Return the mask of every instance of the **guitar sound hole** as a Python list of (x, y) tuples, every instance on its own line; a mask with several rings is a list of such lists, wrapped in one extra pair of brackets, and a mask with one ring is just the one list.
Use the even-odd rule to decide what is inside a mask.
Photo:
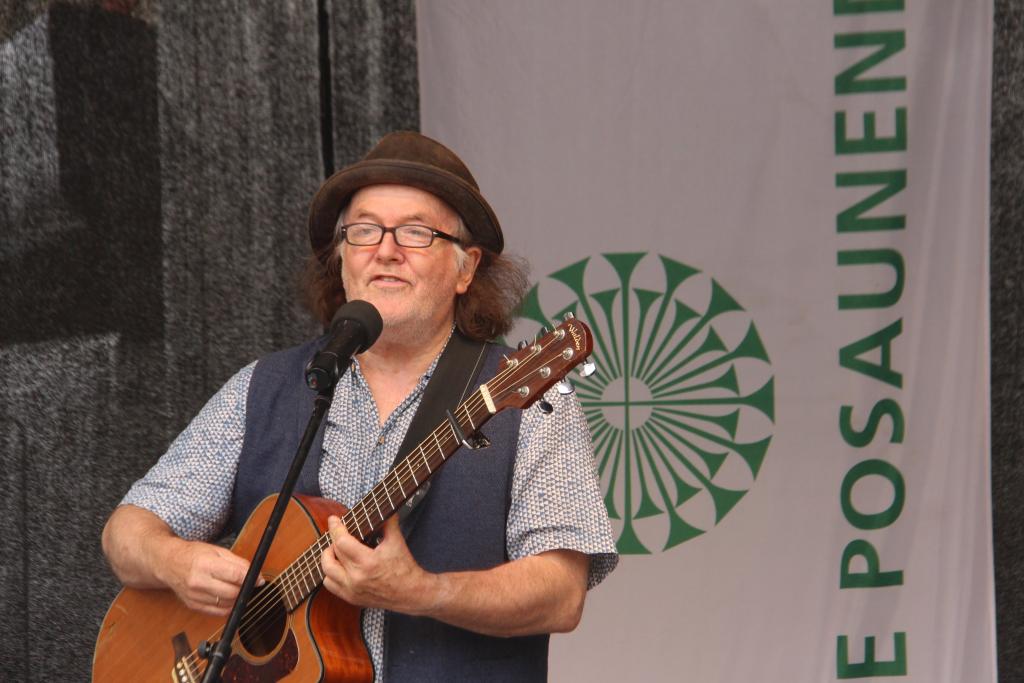
[(256, 590), (247, 607), (245, 616), (239, 629), (239, 638), (244, 648), (253, 655), (259, 657), (264, 656), (272, 652), (282, 640), (287, 626), (287, 612), (278, 586), (273, 583), (268, 583)]

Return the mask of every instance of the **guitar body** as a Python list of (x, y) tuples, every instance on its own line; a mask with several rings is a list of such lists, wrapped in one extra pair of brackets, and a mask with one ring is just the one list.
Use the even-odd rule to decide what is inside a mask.
[[(339, 683), (367, 683), (373, 680), (372, 664), (363, 641), (360, 620), (361, 610), (318, 588), (292, 612), (279, 608), (255, 634), (242, 632), (222, 673), (223, 682), (266, 682), (279, 681)], [(124, 588), (113, 601), (102, 623), (94, 654), (93, 675), (94, 683), (185, 681), (199, 683), (207, 662), (193, 655), (203, 640), (215, 641), (226, 619), (209, 616), (187, 609), (172, 591)], [(291, 498), (262, 571), (267, 578), (279, 575), (326, 531), (328, 515), (345, 515), (345, 507), (327, 500), (304, 495)], [(277, 496), (265, 498), (249, 517), (231, 551), (247, 559), (254, 555)], [(259, 598), (259, 592), (248, 602), (251, 610)]]

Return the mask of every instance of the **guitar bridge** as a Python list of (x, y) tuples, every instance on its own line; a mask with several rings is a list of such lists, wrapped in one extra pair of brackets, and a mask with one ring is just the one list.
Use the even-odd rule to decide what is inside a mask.
[(176, 683), (196, 683), (199, 679), (199, 673), (195, 668), (195, 663), (192, 659), (191, 654), (192, 649), (184, 632), (179, 632), (172, 637), (172, 645), (175, 655), (175, 665), (172, 674), (172, 680)]

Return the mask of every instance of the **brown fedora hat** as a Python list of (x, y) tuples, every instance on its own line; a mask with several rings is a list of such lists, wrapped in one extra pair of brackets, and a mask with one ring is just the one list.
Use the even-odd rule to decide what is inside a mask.
[(315, 254), (331, 245), (340, 211), (357, 190), (370, 185), (391, 184), (407, 185), (429, 192), (443, 200), (460, 215), (477, 244), (499, 254), (504, 246), (500, 225), (491, 207), (481, 194), (474, 178), (459, 157), (442, 144), (417, 132), (400, 131), (385, 135), (363, 159), (336, 172), (323, 183), (312, 201), (309, 222), (310, 241)]

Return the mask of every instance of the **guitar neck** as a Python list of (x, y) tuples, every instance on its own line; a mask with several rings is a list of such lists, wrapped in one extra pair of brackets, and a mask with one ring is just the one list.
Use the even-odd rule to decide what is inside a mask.
[[(356, 504), (341, 518), (349, 533), (365, 542), (374, 539), (385, 521), (419, 489), (447, 460), (461, 445), (460, 437), (448, 420), (437, 427)], [(324, 579), (320, 558), (332, 542), (329, 533), (324, 533), (294, 562), (273, 581), (290, 611), (298, 606)], [(470, 436), (496, 412), (485, 384), (483, 385), (452, 412), (462, 433)]]
[[(426, 482), (462, 444), (462, 435), (473, 435), (491, 416), (508, 407), (523, 409), (539, 399), (543, 393), (590, 354), (594, 345), (589, 328), (568, 314), (566, 321), (531, 344), (525, 343), (510, 357), (506, 356), (498, 374), (480, 387), (450, 414), (450, 419), (441, 424), (405, 457), (341, 519), (350, 533), (365, 542), (375, 539), (384, 522)], [(324, 580), (320, 557), (332, 542), (326, 532), (273, 582), (289, 609), (294, 609)]]
[[(447, 460), (461, 445), (459, 437), (450, 423), (446, 421), (437, 427), (354, 506), (350, 510), (343, 520), (350, 533), (364, 541), (371, 540), (385, 521), (421, 487)], [(486, 386), (482, 386), (452, 412), (463, 434), (472, 434), (492, 416), (486, 391)]]

